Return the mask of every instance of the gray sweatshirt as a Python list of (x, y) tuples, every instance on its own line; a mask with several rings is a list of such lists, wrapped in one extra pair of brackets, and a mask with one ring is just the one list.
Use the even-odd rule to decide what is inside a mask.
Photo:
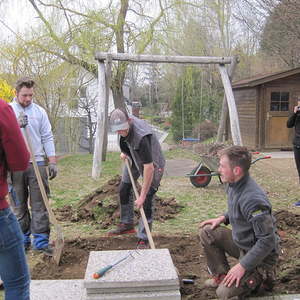
[[(36, 104), (32, 103), (27, 107), (22, 107), (15, 98), (11, 105), (17, 118), (18, 118), (21, 112), (28, 116), (28, 126), (30, 130), (31, 136), (30, 136), (34, 154), (35, 154), (36, 161), (44, 161), (45, 155), (48, 157), (55, 156), (55, 149), (53, 136), (52, 132), (51, 125), (46, 112), (43, 108)], [(22, 132), (24, 134), (23, 129)]]
[(230, 223), (232, 227), (232, 234), (234, 242), (240, 249), (244, 250), (245, 255), (240, 258), (241, 265), (247, 270), (251, 270), (260, 265), (263, 264), (271, 265), (275, 263), (278, 251), (279, 238), (276, 233), (276, 229), (274, 217), (272, 215), (272, 207), (266, 195), (253, 179), (247, 174), (237, 182), (232, 184), (229, 184), (227, 189), (228, 199), (228, 211), (225, 215), (227, 224)]

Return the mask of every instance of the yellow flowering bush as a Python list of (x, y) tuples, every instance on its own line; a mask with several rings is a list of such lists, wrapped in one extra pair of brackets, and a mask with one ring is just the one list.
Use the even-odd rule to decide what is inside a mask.
[(0, 78), (0, 98), (6, 101), (7, 102), (11, 102), (15, 96), (15, 92), (13, 88), (3, 79)]

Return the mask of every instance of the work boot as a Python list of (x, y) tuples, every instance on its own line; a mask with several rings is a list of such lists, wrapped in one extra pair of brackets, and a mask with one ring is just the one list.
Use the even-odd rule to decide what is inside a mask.
[(204, 286), (208, 288), (217, 288), (223, 280), (226, 275), (225, 274), (221, 274), (219, 275), (211, 277), (213, 278), (208, 279), (204, 282)]
[(25, 252), (29, 251), (31, 247), (31, 243), (24, 243)]
[(149, 241), (147, 240), (139, 239), (137, 243), (137, 244), (136, 248), (141, 250), (144, 249), (149, 249)]
[(48, 244), (48, 245), (43, 248), (35, 249), (33, 250), (38, 251), (45, 254), (46, 255), (52, 257), (54, 253), (54, 250), (52, 246)]
[(30, 249), (31, 245), (31, 237), (30, 239), (31, 232), (29, 231), (23, 234), (23, 240), (25, 251), (26, 252)]
[(109, 231), (108, 234), (110, 236), (126, 234), (131, 234), (136, 232), (134, 228), (134, 225), (132, 224), (119, 223), (116, 228)]

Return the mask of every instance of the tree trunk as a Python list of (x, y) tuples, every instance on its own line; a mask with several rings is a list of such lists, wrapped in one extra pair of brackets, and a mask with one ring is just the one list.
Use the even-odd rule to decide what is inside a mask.
[[(123, 87), (127, 65), (127, 62), (118, 62), (117, 70), (115, 75), (112, 80), (112, 91), (114, 99), (114, 103), (116, 108), (125, 108), (123, 93)], [(128, 10), (129, 4), (129, 0), (120, 0), (121, 4), (121, 7), (118, 15), (116, 28), (115, 32), (116, 36), (117, 53), (125, 53), (124, 42), (124, 29), (125, 21)]]

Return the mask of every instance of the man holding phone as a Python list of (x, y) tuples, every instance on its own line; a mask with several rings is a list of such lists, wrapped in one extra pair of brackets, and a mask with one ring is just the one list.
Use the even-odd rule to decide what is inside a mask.
[[(294, 106), (293, 113), (289, 118), (287, 122), (287, 127), (290, 128), (295, 127), (295, 135), (293, 141), (293, 147), (295, 160), (299, 178), (299, 184), (300, 182), (300, 96), (298, 96), (297, 100), (297, 104), (298, 105)], [(296, 205), (294, 206), (300, 207), (300, 200), (293, 204)]]

